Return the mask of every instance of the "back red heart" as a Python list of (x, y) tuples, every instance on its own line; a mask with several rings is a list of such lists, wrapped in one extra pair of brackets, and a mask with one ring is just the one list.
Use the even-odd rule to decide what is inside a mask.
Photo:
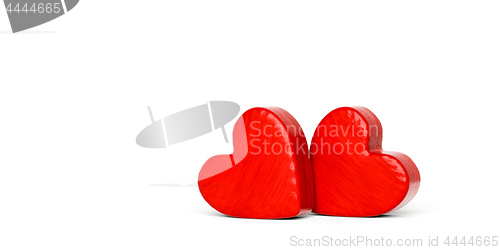
[(401, 153), (382, 151), (382, 126), (376, 116), (369, 110), (363, 107), (343, 107), (334, 110), (324, 117), (317, 127), (312, 140), (310, 149), (313, 169), (315, 196), (315, 203), (313, 212), (326, 215), (364, 217), (380, 215), (401, 208), (411, 200), (417, 193), (420, 182), (420, 177), (418, 169), (409, 157)]
[(272, 108), (254, 108), (247, 111), (238, 119), (233, 130), (233, 138), (234, 150), (233, 154), (214, 156), (205, 163), (200, 171), (198, 182), (200, 191), (204, 199), (215, 209), (224, 214), (236, 217), (269, 219), (292, 217), (310, 212), (313, 207), (313, 186), (312, 173), (307, 142), (299, 124), (287, 111), (273, 106)]

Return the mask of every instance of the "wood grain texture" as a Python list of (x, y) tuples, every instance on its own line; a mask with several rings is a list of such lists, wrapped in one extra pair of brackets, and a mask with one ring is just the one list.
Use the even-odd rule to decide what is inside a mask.
[(420, 176), (417, 167), (409, 157), (401, 153), (382, 151), (382, 126), (377, 117), (369, 110), (363, 107), (343, 107), (334, 110), (324, 117), (316, 129), (310, 147), (315, 189), (315, 204), (313, 212), (321, 214), (337, 216), (367, 217), (380, 215), (400, 208), (407, 204), (417, 193), (420, 183)]
[(205, 200), (215, 209), (224, 214), (235, 217), (268, 219), (287, 218), (311, 212), (314, 204), (312, 171), (307, 142), (300, 125), (288, 112), (280, 108), (272, 107), (268, 108), (254, 108), (247, 111), (237, 120), (233, 132), (233, 138), (234, 150), (233, 154), (214, 156), (205, 163), (200, 171), (198, 181), (200, 191)]

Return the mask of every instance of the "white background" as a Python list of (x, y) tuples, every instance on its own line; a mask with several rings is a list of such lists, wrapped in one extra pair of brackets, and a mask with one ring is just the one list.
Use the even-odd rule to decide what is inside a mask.
[[(496, 1), (322, 1), (216, 1), (95, 1), (83, 0), (69, 13), (53, 21), (19, 34), (11, 34), (6, 12), (0, 13), (0, 249), (180, 249), (189, 247), (227, 249), (290, 248), (290, 235), (305, 238), (362, 236), (392, 238), (423, 238), (439, 236), (440, 243), (448, 236), (499, 236), (499, 120), (500, 46), (500, 3)], [(150, 104), (157, 119), (193, 106), (204, 104), (208, 100), (228, 100), (240, 103), (242, 111), (257, 106), (279, 106), (289, 111), (301, 124), (309, 141), (317, 124), (331, 110), (341, 106), (361, 105), (370, 108), (381, 120), (384, 130), (384, 149), (403, 152), (412, 158), (421, 172), (421, 189), (413, 201), (401, 210), (376, 218), (348, 218), (307, 215), (293, 220), (258, 220), (230, 218), (219, 214), (204, 201), (196, 187), (167, 187), (171, 183), (194, 184), (199, 170), (209, 156), (232, 152), (232, 145), (224, 143), (221, 130), (166, 149), (146, 149), (135, 145), (135, 137), (150, 121), (146, 106)], [(226, 127), (230, 135), (234, 121)]]

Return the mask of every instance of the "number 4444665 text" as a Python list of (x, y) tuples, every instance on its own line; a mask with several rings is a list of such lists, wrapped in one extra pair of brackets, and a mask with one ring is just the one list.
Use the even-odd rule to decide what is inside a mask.
[(45, 13), (49, 14), (54, 13), (56, 14), (61, 12), (62, 10), (63, 12), (62, 7), (60, 2), (56, 3), (27, 3), (21, 4), (23, 3), (18, 3), (14, 5), (11, 2), (7, 7), (7, 12), (10, 13), (16, 13), (20, 14), (23, 13), (27, 14), (30, 13), (34, 13), (32, 14), (38, 13), (40, 14)]

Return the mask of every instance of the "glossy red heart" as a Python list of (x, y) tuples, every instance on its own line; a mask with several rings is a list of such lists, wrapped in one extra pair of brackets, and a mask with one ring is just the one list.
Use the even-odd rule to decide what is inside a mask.
[(309, 152), (306, 139), (298, 122), (287, 112), (280, 108), (273, 107), (269, 108), (254, 108), (247, 111), (237, 120), (233, 132), (234, 153), (229, 155), (220, 155), (212, 157), (205, 163), (200, 171), (198, 182), (200, 192), (209, 205), (221, 213), (236, 217), (270, 219), (292, 217), (311, 212), (313, 205), (313, 189), (312, 170), (308, 156)]
[(315, 191), (315, 203), (313, 212), (326, 215), (364, 217), (380, 215), (400, 208), (407, 204), (417, 193), (420, 182), (420, 176), (417, 167), (409, 157), (401, 153), (382, 151), (382, 127), (377, 117), (369, 109), (362, 107), (343, 107), (334, 110), (324, 117), (317, 127), (312, 140), (310, 151), (312, 160)]

